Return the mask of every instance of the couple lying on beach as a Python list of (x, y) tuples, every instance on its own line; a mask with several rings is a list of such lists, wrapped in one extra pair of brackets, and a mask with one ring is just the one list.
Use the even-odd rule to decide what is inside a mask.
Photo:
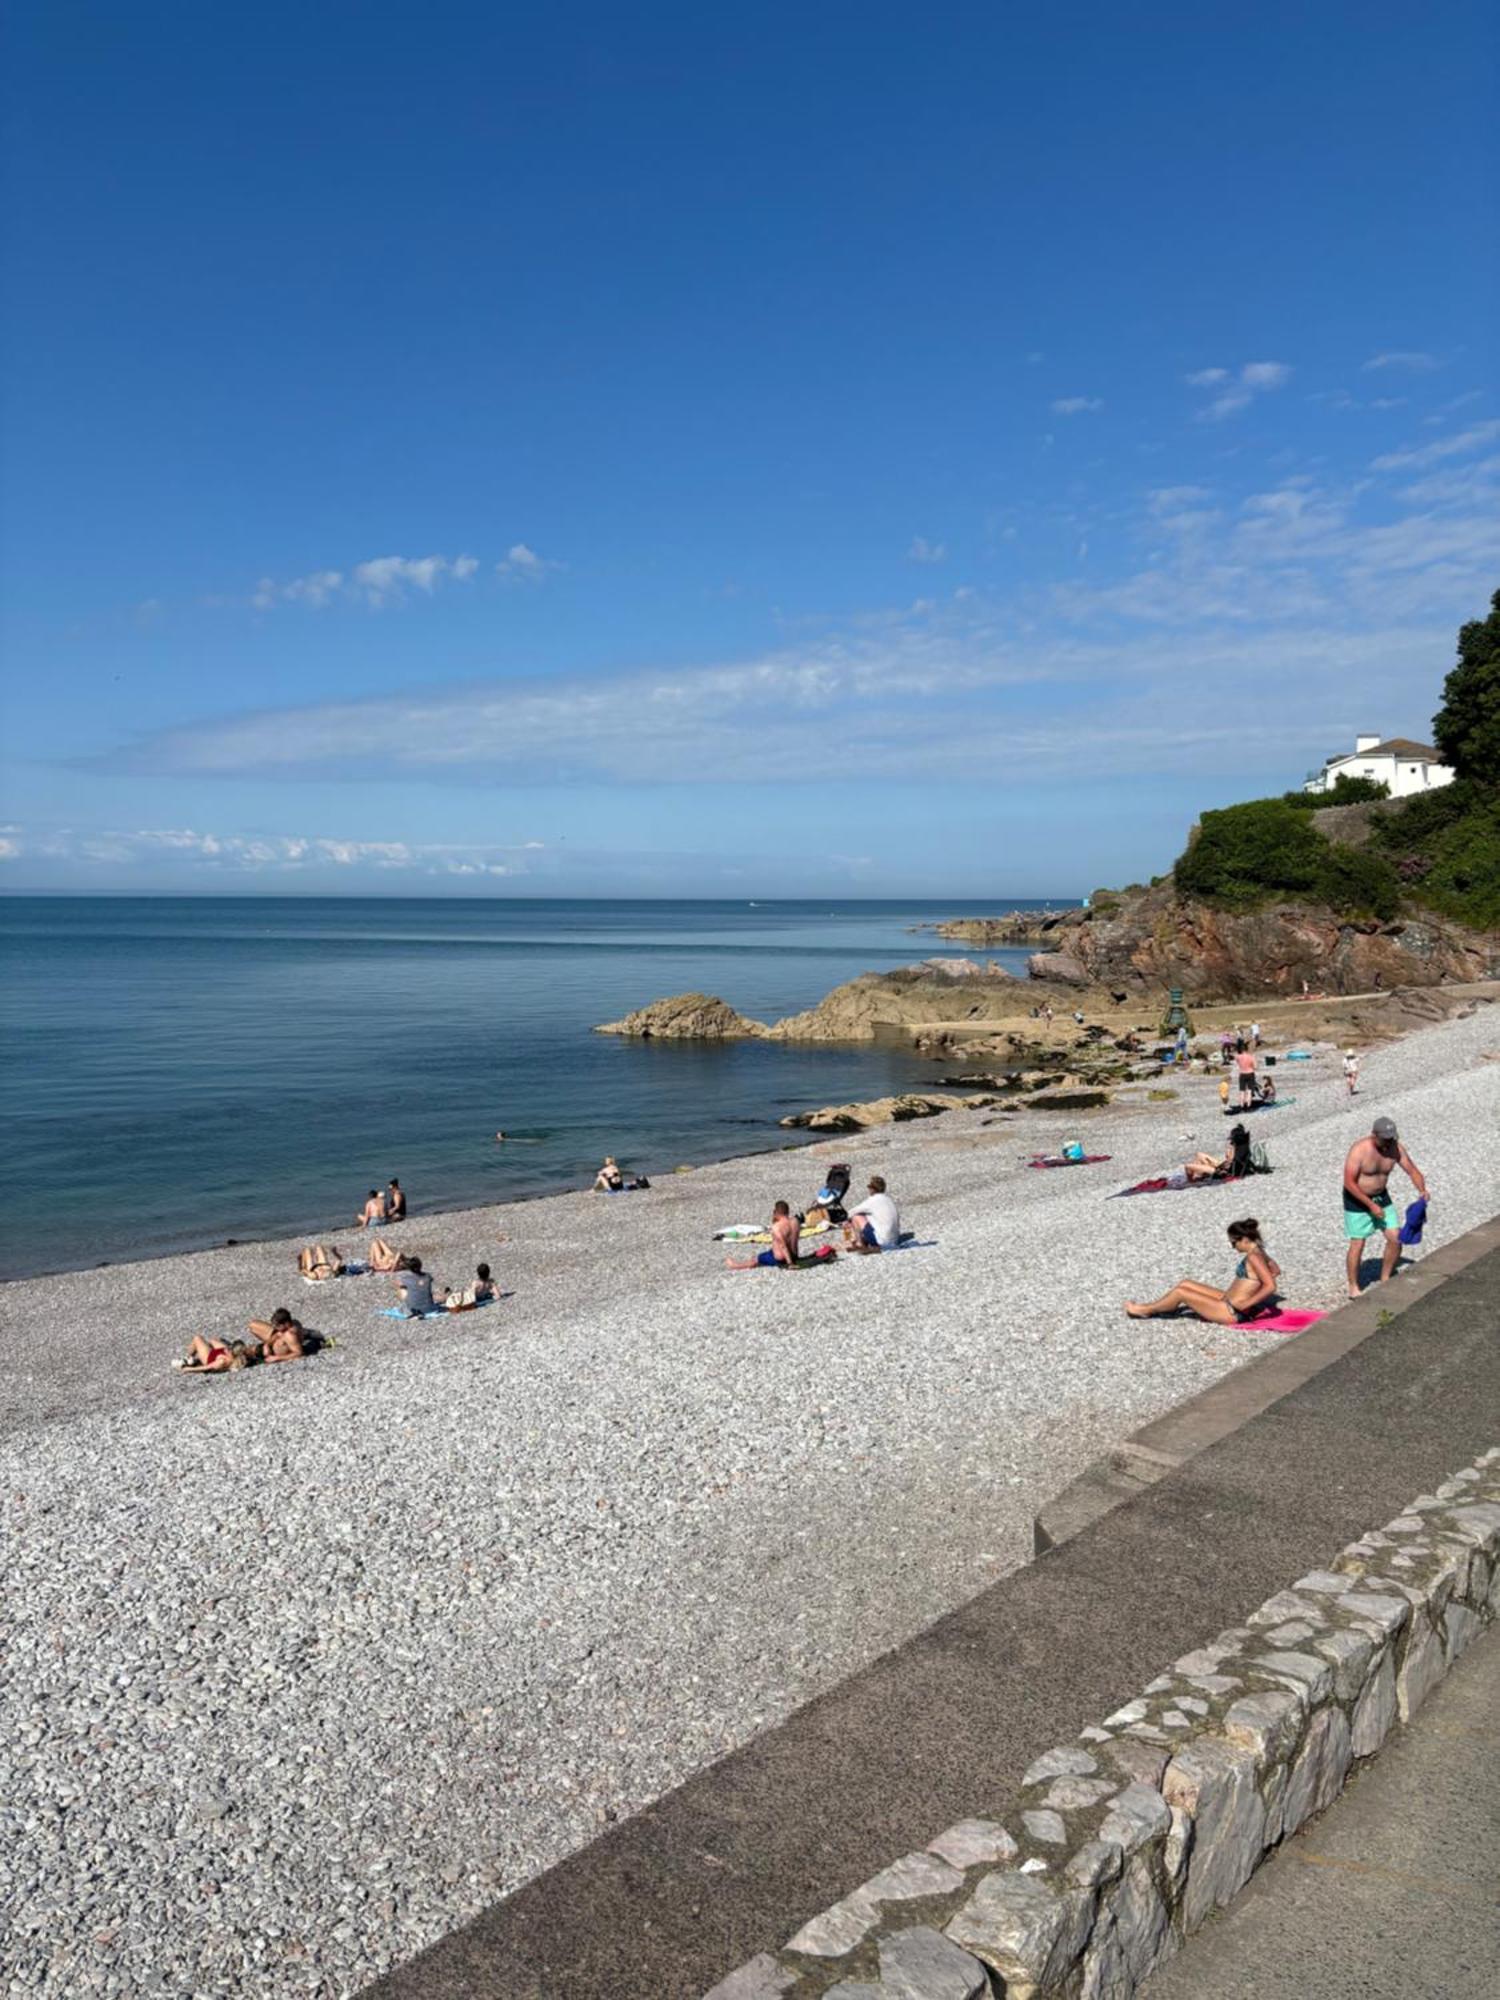
[(309, 1332), (283, 1307), (275, 1309), (269, 1320), (250, 1320), (248, 1341), (215, 1342), (201, 1335), (192, 1338), (186, 1356), (172, 1365), (186, 1372), (231, 1372), (253, 1366), (297, 1360), (317, 1350), (322, 1338)]
[[(848, 1212), (844, 1225), (844, 1249), (851, 1254), (877, 1254), (900, 1245), (900, 1219), (898, 1206), (888, 1193), (884, 1177), (875, 1174), (869, 1181), (867, 1199)], [(804, 1264), (831, 1260), (836, 1253), (826, 1245), (805, 1260), (799, 1254), (802, 1222), (820, 1214), (815, 1207), (805, 1219), (793, 1215), (786, 1200), (775, 1202), (770, 1225), (771, 1247), (748, 1259), (727, 1258), (726, 1267), (735, 1271), (763, 1267), (795, 1268)]]

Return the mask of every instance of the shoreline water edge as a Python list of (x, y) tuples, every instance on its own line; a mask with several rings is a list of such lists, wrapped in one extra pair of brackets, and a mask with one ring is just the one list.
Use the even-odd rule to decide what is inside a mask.
[[(1351, 1100), (1331, 1044), (1297, 1066), (1293, 1101), (1256, 1121), (1275, 1171), (1244, 1183), (1124, 1201), (1109, 1196), (1225, 1133), (1214, 1076), (1187, 1074), (1166, 1101), (1141, 1083), (1092, 1113), (958, 1111), (669, 1175), (644, 1191), (414, 1216), (391, 1233), (450, 1285), (490, 1261), (505, 1296), (489, 1309), (429, 1323), (383, 1317), (394, 1283), (375, 1276), (303, 1286), (292, 1239), (17, 1283), (4, 1287), (5, 1530), (16, 1645), (0, 1706), (0, 1780), (32, 1847), (11, 1920), (16, 1972), (33, 1994), (255, 1991), (270, 2000), (352, 1991), (1029, 1558), (1032, 1514), (1101, 1452), (1282, 1337), (1246, 1326), (1127, 1319), (1122, 1304), (1187, 1276), (1229, 1281), (1228, 1222), (1257, 1215), (1294, 1306), (1336, 1311), (1344, 1281), (1339, 1182), (1344, 1153), (1377, 1114), (1392, 1114), (1434, 1192), (1427, 1245), (1446, 1243), (1500, 1209), (1500, 1175), (1478, 1135), (1500, 1103), (1500, 1015), (1486, 1007), (1371, 1050)], [(887, 1179), (917, 1248), (795, 1272), (727, 1271), (717, 1228), (763, 1218), (779, 1195), (803, 1205), (830, 1159)], [(232, 1335), (282, 1303), (329, 1342), (291, 1365), (192, 1379), (169, 1367), (194, 1334)], [(1064, 1171), (1030, 1172), (1027, 1159), (1075, 1135), (1108, 1160)]]

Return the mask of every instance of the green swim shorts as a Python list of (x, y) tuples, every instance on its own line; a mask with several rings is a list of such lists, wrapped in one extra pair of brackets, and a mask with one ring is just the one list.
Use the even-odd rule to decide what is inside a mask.
[(1388, 1197), (1383, 1204), (1383, 1218), (1379, 1223), (1366, 1208), (1349, 1206), (1344, 1210), (1344, 1224), (1346, 1237), (1351, 1240), (1363, 1240), (1385, 1231), (1395, 1230), (1398, 1226), (1398, 1216), (1394, 1205)]

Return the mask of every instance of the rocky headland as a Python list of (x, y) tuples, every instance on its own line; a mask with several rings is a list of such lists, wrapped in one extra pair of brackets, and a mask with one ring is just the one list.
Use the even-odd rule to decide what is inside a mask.
[(722, 999), (694, 992), (659, 999), (617, 1021), (599, 1025), (596, 1032), (643, 1039), (723, 1040), (750, 1037), (793, 1042), (858, 1042), (874, 1040), (878, 1025), (912, 1025), (935, 1021), (1005, 1020), (1024, 1012), (1019, 996), (1027, 989), (1002, 969), (975, 967), (971, 973), (939, 972), (930, 963), (885, 973), (864, 974), (834, 989), (815, 1007), (769, 1025), (741, 1015)]

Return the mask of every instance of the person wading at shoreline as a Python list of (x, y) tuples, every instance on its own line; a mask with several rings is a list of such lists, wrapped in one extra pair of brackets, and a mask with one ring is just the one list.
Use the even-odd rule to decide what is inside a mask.
[(1377, 1235), (1384, 1234), (1380, 1282), (1388, 1282), (1401, 1255), (1397, 1213), (1386, 1188), (1390, 1175), (1398, 1167), (1406, 1174), (1423, 1200), (1430, 1201), (1429, 1191), (1422, 1173), (1401, 1144), (1394, 1121), (1387, 1116), (1375, 1119), (1370, 1136), (1355, 1143), (1345, 1161), (1342, 1192), (1345, 1234), (1348, 1240), (1346, 1271), (1348, 1295), (1353, 1299), (1360, 1295), (1359, 1277), (1364, 1244)]

